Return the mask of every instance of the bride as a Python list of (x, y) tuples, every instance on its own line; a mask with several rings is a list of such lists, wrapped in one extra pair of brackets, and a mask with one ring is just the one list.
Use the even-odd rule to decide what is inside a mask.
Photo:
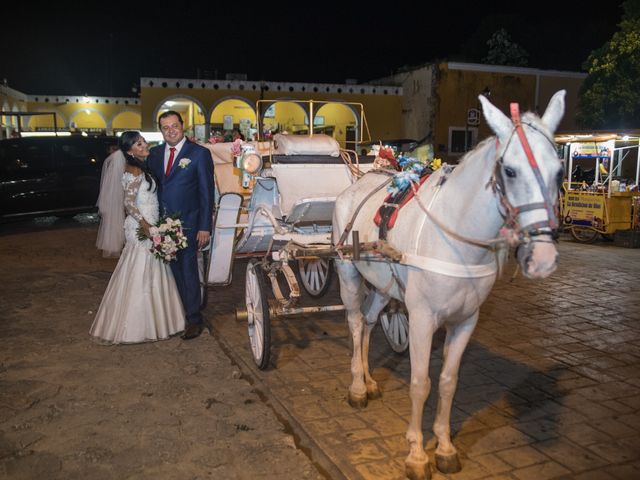
[(149, 154), (148, 144), (138, 131), (127, 131), (120, 136), (119, 147), (126, 160), (125, 172), (120, 179), (124, 188), (124, 205), (118, 201), (110, 209), (126, 209), (127, 216), (124, 221), (125, 246), (108, 285), (89, 334), (100, 344), (134, 343), (161, 340), (184, 330), (185, 319), (183, 309), (174, 278), (168, 265), (154, 257), (150, 251), (151, 243), (148, 239), (140, 241), (136, 232), (140, 226), (148, 235), (150, 226), (156, 223), (159, 218), (156, 181), (144, 161)]

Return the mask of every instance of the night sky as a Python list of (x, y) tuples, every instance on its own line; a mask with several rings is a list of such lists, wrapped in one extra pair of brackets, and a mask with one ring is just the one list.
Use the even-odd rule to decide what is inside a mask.
[(404, 67), (440, 60), (480, 62), (487, 53), (486, 40), (499, 28), (506, 28), (513, 40), (529, 53), (529, 67), (579, 71), (590, 52), (604, 44), (616, 30), (622, 14), (619, 1), (600, 2), (609, 6), (605, 9), (571, 7), (585, 2), (521, 2), (479, 1), (465, 7), (463, 2), (422, 2), (431, 13), (425, 16), (416, 10), (418, 2), (388, 2), (387, 8), (365, 8), (365, 2), (262, 2), (262, 9), (237, 2), (206, 2), (177, 0), (173, 10), (133, 1), (121, 7), (117, 2), (21, 2), (3, 12), (2, 36), (5, 45), (0, 58), (0, 80), (6, 79), (9, 86), (28, 94), (83, 94), (107, 96), (132, 96), (141, 76), (180, 78), (224, 78), (225, 73), (244, 73), (252, 80), (343, 83), (348, 78), (363, 82), (388, 75)]

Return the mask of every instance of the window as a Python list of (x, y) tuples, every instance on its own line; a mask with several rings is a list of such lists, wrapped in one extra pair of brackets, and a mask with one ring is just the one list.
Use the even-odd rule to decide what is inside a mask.
[(58, 168), (67, 168), (77, 166), (85, 166), (95, 162), (95, 159), (92, 160), (93, 156), (90, 151), (90, 148), (87, 142), (74, 139), (70, 139), (61, 144), (56, 145), (56, 155), (58, 163)]
[(21, 140), (5, 142), (0, 149), (0, 161), (3, 173), (10, 174), (31, 174), (35, 172), (46, 172), (52, 170), (51, 145), (47, 142), (26, 142)]
[(478, 132), (477, 128), (469, 127), (466, 128), (462, 127), (449, 127), (448, 151), (449, 155), (462, 155), (476, 146)]

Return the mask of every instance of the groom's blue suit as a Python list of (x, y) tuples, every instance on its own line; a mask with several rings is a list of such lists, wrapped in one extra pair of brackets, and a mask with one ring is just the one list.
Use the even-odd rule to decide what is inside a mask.
[(147, 164), (158, 180), (158, 193), (161, 215), (179, 213), (188, 241), (188, 247), (178, 252), (177, 259), (171, 266), (185, 311), (187, 324), (202, 324), (203, 320), (200, 311), (201, 298), (197, 260), (197, 243), (196, 236), (199, 231), (211, 231), (212, 225), (213, 197), (214, 190), (213, 162), (209, 150), (194, 143), (186, 140), (173, 162), (169, 175), (165, 177), (164, 164), (165, 143), (151, 149)]

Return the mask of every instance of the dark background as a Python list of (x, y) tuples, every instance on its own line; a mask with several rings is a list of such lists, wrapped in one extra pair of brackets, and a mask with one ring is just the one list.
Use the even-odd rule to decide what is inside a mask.
[(363, 82), (388, 75), (403, 67), (439, 60), (479, 62), (488, 54), (486, 42), (493, 32), (502, 27), (529, 53), (528, 67), (580, 71), (590, 52), (610, 39), (621, 19), (620, 1), (601, 2), (599, 9), (585, 6), (587, 2), (456, 2), (386, 2), (384, 8), (364, 3), (298, 2), (290, 4), (284, 2), (253, 4), (194, 1), (170, 1), (171, 9), (141, 2), (109, 3), (22, 2), (3, 6), (3, 36), (5, 47), (0, 57), (0, 80), (6, 79), (9, 86), (28, 94), (83, 94), (107, 96), (132, 96), (141, 76), (180, 78), (224, 78), (225, 73), (244, 73), (252, 80), (344, 83), (349, 78)]

